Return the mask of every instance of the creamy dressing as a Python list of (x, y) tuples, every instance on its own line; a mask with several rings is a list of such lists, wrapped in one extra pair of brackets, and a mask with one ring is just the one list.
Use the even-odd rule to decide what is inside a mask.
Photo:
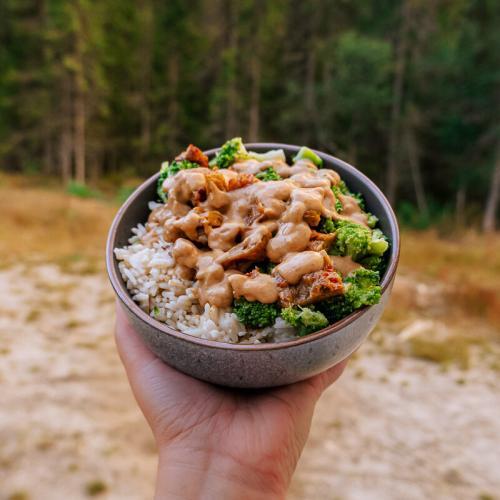
[(313, 251), (304, 251), (304, 252), (293, 254), (289, 254), (282, 263), (277, 266), (274, 271), (280, 274), (282, 278), (286, 280), (289, 284), (294, 285), (299, 282), (303, 275), (320, 270), (324, 267), (324, 259), (321, 253)]
[(354, 262), (350, 256), (330, 256), (331, 261), (334, 268), (343, 276), (345, 276), (358, 269), (362, 267), (359, 263)]
[[(168, 193), (167, 203), (152, 210), (147, 227), (151, 235), (156, 234), (153, 229), (162, 225), (165, 240), (174, 243), (172, 254), (177, 263), (186, 273), (195, 275), (200, 305), (209, 304), (219, 307), (230, 307), (233, 298), (243, 297), (248, 300), (269, 303), (277, 302), (283, 282), (287, 287), (297, 285), (303, 277), (332, 267), (344, 275), (361, 266), (348, 257), (329, 257), (325, 252), (335, 235), (323, 235), (314, 230), (322, 217), (352, 221), (367, 226), (367, 218), (353, 197), (338, 195), (344, 209), (339, 213), (335, 209), (336, 197), (330, 188), (340, 181), (339, 175), (331, 169), (319, 169), (309, 160), (300, 160), (291, 166), (281, 161), (260, 161), (252, 159), (233, 164), (229, 169), (213, 170), (205, 167), (183, 170), (164, 181), (163, 190)], [(283, 180), (265, 182), (259, 181), (253, 175), (273, 167)], [(277, 265), (272, 275), (260, 273), (256, 268), (249, 274), (249, 269), (268, 259)]]

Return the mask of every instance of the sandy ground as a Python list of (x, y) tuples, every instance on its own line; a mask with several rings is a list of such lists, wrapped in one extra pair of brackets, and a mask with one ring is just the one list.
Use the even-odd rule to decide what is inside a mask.
[[(103, 273), (84, 275), (63, 273), (55, 264), (29, 267), (17, 265), (0, 270), (0, 499), (76, 500), (92, 496), (109, 499), (147, 499), (152, 497), (156, 459), (154, 443), (147, 427), (133, 400), (113, 344), (113, 295)], [(444, 371), (439, 365), (390, 353), (371, 340), (363, 346), (340, 381), (325, 393), (318, 406), (309, 441), (300, 462), (290, 490), (289, 499), (360, 499), (364, 500), (419, 499), (500, 499), (500, 397), (498, 373), (477, 365), (464, 372), (454, 368)]]

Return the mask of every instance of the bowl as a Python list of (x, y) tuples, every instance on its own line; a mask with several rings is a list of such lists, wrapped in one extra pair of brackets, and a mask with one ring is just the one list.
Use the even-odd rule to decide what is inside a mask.
[[(352, 166), (330, 155), (315, 151), (324, 160), (323, 168), (334, 168), (353, 191), (362, 193), (365, 198), (367, 210), (379, 217), (379, 226), (390, 241), (388, 264), (381, 281), (382, 295), (378, 304), (358, 310), (338, 322), (312, 334), (285, 342), (261, 344), (231, 344), (197, 338), (178, 331), (152, 318), (133, 301), (120, 274), (113, 249), (127, 244), (133, 227), (146, 221), (149, 213), (148, 202), (155, 199), (158, 174), (151, 177), (138, 187), (119, 210), (111, 226), (107, 242), (106, 257), (107, 269), (112, 286), (131, 323), (154, 354), (173, 367), (192, 376), (218, 385), (242, 388), (260, 388), (285, 385), (311, 377), (342, 361), (355, 351), (375, 327), (389, 299), (398, 263), (400, 241), (397, 220), (389, 203), (378, 187), (362, 173)], [(254, 143), (245, 145), (250, 150), (260, 152), (282, 148), (289, 160), (299, 150), (299, 146), (273, 143)], [(211, 157), (218, 149), (212, 149), (205, 153)]]

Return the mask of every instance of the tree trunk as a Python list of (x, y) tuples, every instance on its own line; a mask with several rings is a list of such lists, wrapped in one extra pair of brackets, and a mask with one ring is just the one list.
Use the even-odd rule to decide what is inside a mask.
[(463, 228), (465, 225), (465, 218), (466, 196), (466, 190), (465, 186), (461, 186), (457, 191), (456, 195), (455, 218), (455, 228)]
[(71, 168), (73, 148), (72, 140), (71, 127), (72, 108), (71, 105), (71, 81), (69, 77), (64, 77), (62, 83), (61, 109), (60, 112), (62, 118), (60, 124), (61, 130), (59, 142), (59, 169), (63, 184), (67, 184), (72, 178)]
[(226, 108), (225, 133), (227, 138), (234, 136), (237, 132), (238, 127), (237, 118), (237, 88), (236, 84), (237, 76), (237, 68), (238, 34), (238, 6), (236, 2), (229, 2), (225, 5), (228, 11), (228, 26), (229, 34), (228, 41), (229, 63), (228, 79), (226, 89)]
[(76, 93), (74, 107), (74, 142), (75, 164), (75, 178), (78, 183), (85, 184), (86, 172), (85, 151), (86, 147), (85, 142), (85, 96), (83, 91), (77, 83)]
[(388, 149), (388, 159), (386, 185), (386, 195), (390, 203), (395, 203), (398, 182), (399, 152), (402, 104), (408, 44), (408, 35), (410, 20), (409, 0), (405, 0), (402, 7), (400, 30), (396, 50), (395, 72), (394, 76), (391, 111), (391, 118)]
[(250, 107), (249, 119), (248, 142), (254, 142), (258, 141), (259, 137), (260, 104), (261, 67), (260, 56), (258, 48), (257, 46), (252, 55), (250, 66), (251, 78)]
[(173, 53), (169, 61), (168, 67), (169, 74), (168, 78), (169, 84), (169, 99), (168, 114), (169, 134), (167, 146), (170, 154), (174, 154), (179, 149), (178, 132), (179, 128), (178, 121), (179, 110), (178, 97), (179, 73), (179, 61), (177, 53)]
[(314, 137), (315, 125), (318, 121), (316, 115), (315, 81), (316, 71), (316, 52), (315, 43), (312, 42), (307, 55), (306, 66), (306, 75), (304, 95), (304, 137), (303, 142), (306, 144), (310, 144)]
[(498, 208), (500, 193), (500, 140), (497, 143), (495, 158), (495, 162), (492, 174), (491, 182), (482, 223), (482, 228), (484, 232), (493, 232), (496, 228), (496, 216)]
[(420, 157), (414, 131), (409, 127), (407, 127), (405, 133), (405, 140), (411, 174), (414, 187), (417, 206), (421, 214), (428, 216), (428, 205), (422, 179), (420, 163)]
[(140, 8), (141, 22), (141, 39), (139, 48), (140, 60), (140, 104), (141, 126), (141, 132), (140, 141), (142, 157), (146, 157), (150, 149), (151, 143), (151, 132), (152, 128), (151, 109), (149, 97), (151, 93), (151, 83), (152, 61), (154, 25), (153, 20), (153, 9), (150, 0), (141, 0), (139, 4)]
[(83, 11), (82, 13), (80, 4), (77, 6), (78, 24), (78, 28), (75, 34), (74, 45), (75, 43), (75, 52), (76, 68), (74, 78), (75, 82), (74, 87), (74, 112), (73, 116), (74, 120), (73, 126), (74, 140), (75, 178), (78, 183), (84, 184), (86, 179), (86, 142), (85, 135), (86, 117), (85, 72), (84, 49), (85, 40)]

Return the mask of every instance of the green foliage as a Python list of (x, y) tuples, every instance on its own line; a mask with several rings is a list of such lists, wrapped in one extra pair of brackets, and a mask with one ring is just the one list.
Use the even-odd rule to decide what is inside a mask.
[(275, 170), (271, 167), (270, 167), (265, 170), (258, 173), (255, 177), (265, 182), (270, 181), (280, 180), (281, 178)]
[(364, 306), (373, 305), (379, 302), (381, 297), (380, 276), (377, 271), (362, 268), (352, 272), (344, 280), (345, 291), (343, 295), (336, 296), (332, 298), (317, 304), (317, 308), (323, 313), (330, 322), (338, 321), (352, 312)]
[(252, 328), (261, 328), (273, 325), (279, 313), (279, 309), (276, 304), (266, 304), (256, 301), (251, 302), (243, 298), (234, 300), (233, 311), (236, 315), (241, 323)]
[(303, 336), (326, 327), (328, 325), (328, 321), (324, 314), (318, 311), (315, 311), (307, 307), (289, 307), (281, 310), (281, 317), (288, 323), (295, 328), (296, 328), (299, 336)]
[(119, 204), (123, 204), (135, 190), (137, 188), (128, 186), (123, 186), (119, 188), (119, 189), (116, 196), (116, 200)]
[[(3, 171), (58, 176), (65, 181), (76, 177), (77, 156), (85, 161), (85, 178), (122, 174), (131, 166), (133, 176), (148, 177), (161, 161), (193, 142), (206, 149), (252, 129), (252, 140), (274, 139), (335, 154), (362, 169), (382, 188), (387, 186), (389, 155), (396, 150), (399, 182), (396, 194), (401, 222), (420, 229), (443, 219), (444, 212), (460, 212), (456, 194), (462, 192), (471, 221), (482, 212), (490, 188), (498, 139), (499, 33), (497, 2), (452, 0), (428, 8), (425, 2), (408, 2), (408, 17), (402, 16), (401, 2), (285, 2), (281, 0), (233, 2), (101, 0), (26, 2), (3, 0), (0, 9), (0, 164)], [(234, 152), (221, 158), (222, 166), (229, 166), (234, 159)], [(398, 73), (403, 81), (401, 96), (395, 92)], [(283, 153), (277, 150), (268, 159), (283, 159)], [(258, 154), (247, 152), (248, 157), (262, 159)], [(403, 41), (410, 50), (399, 51)], [(447, 222), (463, 218), (458, 214)]]
[(81, 198), (96, 198), (101, 196), (99, 192), (92, 189), (89, 186), (73, 181), (67, 184), (66, 190), (68, 194)]
[(248, 153), (245, 148), (242, 141), (241, 137), (237, 137), (226, 141), (222, 146), (214, 158), (210, 162), (210, 166), (216, 166), (220, 168), (227, 168), (237, 161), (242, 160), (248, 158)]

